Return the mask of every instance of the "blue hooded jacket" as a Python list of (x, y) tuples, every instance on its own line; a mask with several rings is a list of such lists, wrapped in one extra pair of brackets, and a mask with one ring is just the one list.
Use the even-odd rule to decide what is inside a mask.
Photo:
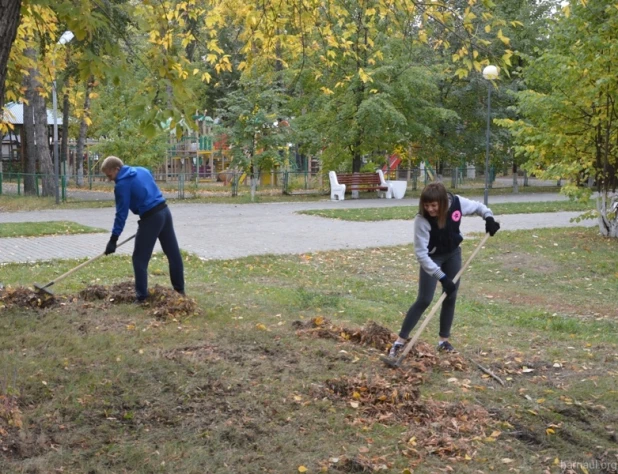
[(150, 171), (142, 167), (131, 167), (126, 165), (121, 167), (115, 179), (115, 186), (114, 190), (116, 205), (116, 212), (112, 234), (118, 236), (122, 233), (125, 225), (129, 210), (141, 217), (144, 213), (165, 201), (165, 200)]

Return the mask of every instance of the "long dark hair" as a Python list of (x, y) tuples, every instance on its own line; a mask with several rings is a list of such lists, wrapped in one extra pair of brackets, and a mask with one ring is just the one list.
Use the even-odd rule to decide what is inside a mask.
[(449, 205), (448, 198), (448, 194), (444, 185), (439, 182), (431, 182), (423, 190), (420, 197), (419, 206), (419, 214), (427, 219), (431, 218), (425, 210), (424, 205), (428, 203), (438, 202), (438, 211), (437, 222), (439, 228), (445, 228)]

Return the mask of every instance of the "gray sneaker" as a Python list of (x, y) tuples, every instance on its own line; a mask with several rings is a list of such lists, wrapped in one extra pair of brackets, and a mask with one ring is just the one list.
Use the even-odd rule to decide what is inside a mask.
[(389, 357), (394, 358), (396, 358), (403, 349), (404, 348), (404, 344), (399, 342), (395, 342), (392, 346), (389, 352)]

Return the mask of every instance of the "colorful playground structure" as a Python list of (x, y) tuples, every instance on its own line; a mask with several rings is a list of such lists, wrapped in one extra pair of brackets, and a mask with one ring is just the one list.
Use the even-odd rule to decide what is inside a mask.
[(216, 181), (219, 174), (225, 171), (232, 159), (225, 134), (218, 141), (214, 134), (215, 121), (205, 113), (197, 113), (192, 117), (195, 121), (196, 129), (186, 127), (183, 137), (177, 138), (174, 133), (170, 133), (167, 152), (164, 163), (153, 171), (158, 178), (166, 181), (181, 174), (194, 176), (199, 180)]

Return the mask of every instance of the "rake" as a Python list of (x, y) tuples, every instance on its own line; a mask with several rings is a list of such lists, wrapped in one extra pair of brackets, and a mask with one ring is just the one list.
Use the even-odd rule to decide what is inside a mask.
[[(51, 281), (45, 285), (34, 284), (34, 288), (39, 292), (53, 297), (53, 293), (49, 289), (51, 286), (69, 276), (80, 269), (90, 264), (100, 258), (106, 255), (102, 253), (82, 263), (76, 267), (70, 270)], [(121, 246), (135, 238), (137, 234), (135, 234), (123, 241), (117, 244), (117, 248)]]

